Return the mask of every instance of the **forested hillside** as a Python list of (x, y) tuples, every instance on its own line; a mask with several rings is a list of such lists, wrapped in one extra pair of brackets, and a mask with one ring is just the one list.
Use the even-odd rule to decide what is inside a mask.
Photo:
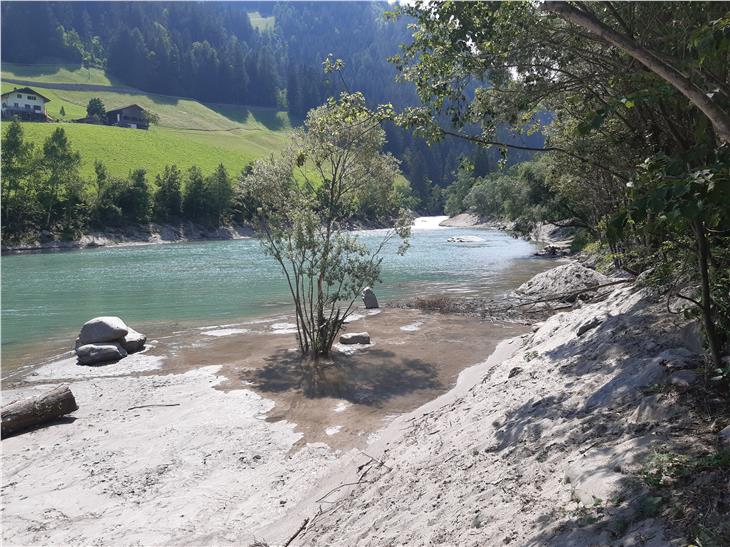
[[(386, 2), (290, 3), (242, 2), (189, 3), (139, 2), (87, 2), (75, 3), (17, 2), (2, 4), (2, 61), (22, 64), (73, 63), (102, 67), (113, 81), (153, 93), (194, 98), (204, 102), (282, 108), (301, 120), (308, 110), (343, 90), (363, 91), (370, 104), (389, 102), (400, 108), (418, 103), (413, 85), (395, 82), (396, 70), (387, 60), (410, 38), (406, 20), (392, 21), (383, 16), (389, 8)], [(473, 145), (452, 140), (429, 149), (424, 141), (393, 125), (386, 127), (389, 151), (399, 157), (423, 210), (439, 211), (442, 205), (441, 193), (430, 184), (445, 187), (451, 180), (460, 155), (472, 155)], [(330, 53), (346, 62), (342, 78), (325, 75), (321, 63)], [(478, 163), (488, 170), (495, 167), (498, 156), (490, 152)]]

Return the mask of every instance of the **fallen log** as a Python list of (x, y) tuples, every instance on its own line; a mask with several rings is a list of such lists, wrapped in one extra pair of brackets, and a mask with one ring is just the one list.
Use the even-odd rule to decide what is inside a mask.
[(78, 409), (78, 406), (72, 393), (67, 385), (60, 385), (38, 396), (17, 400), (3, 406), (1, 412), (1, 435), (5, 437), (26, 429), (63, 416)]

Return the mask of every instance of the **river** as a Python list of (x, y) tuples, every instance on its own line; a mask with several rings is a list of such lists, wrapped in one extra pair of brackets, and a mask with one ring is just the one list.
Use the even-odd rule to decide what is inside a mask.
[[(285, 282), (276, 262), (264, 254), (257, 240), (234, 240), (188, 243), (127, 246), (59, 252), (9, 255), (2, 258), (2, 365), (5, 372), (70, 349), (80, 326), (95, 315), (117, 315), (139, 330), (165, 325), (168, 330), (180, 325), (208, 325), (287, 314), (291, 307)], [(532, 259), (534, 244), (517, 239), (499, 231), (439, 227), (437, 222), (447, 217), (424, 217), (416, 220), (409, 251), (403, 256), (397, 256), (394, 245), (387, 249), (383, 263), (383, 282), (374, 289), (382, 302), (420, 295), (443, 294), (458, 295), (495, 295), (515, 287), (547, 266), (544, 261)], [(382, 230), (358, 232), (363, 241), (374, 244), (384, 235)], [(455, 243), (446, 241), (453, 236), (471, 236), (482, 241)]]

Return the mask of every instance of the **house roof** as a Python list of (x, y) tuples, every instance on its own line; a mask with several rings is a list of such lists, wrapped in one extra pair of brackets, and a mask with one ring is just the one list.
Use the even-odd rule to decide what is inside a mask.
[(132, 104), (126, 106), (106, 111), (107, 114), (119, 112), (130, 108), (136, 108), (144, 111), (145, 109), (140, 106), (136, 104)]
[(48, 102), (52, 101), (51, 100), (35, 90), (29, 87), (24, 87), (22, 88), (16, 88), (1, 95), (3, 98), (13, 93), (19, 93), (33, 94), (38, 96)]

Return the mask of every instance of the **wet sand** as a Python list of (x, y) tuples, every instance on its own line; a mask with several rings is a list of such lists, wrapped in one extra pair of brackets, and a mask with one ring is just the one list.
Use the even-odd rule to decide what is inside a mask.
[(303, 434), (296, 447), (321, 441), (334, 449), (364, 448), (395, 416), (411, 411), (452, 388), (460, 372), (489, 355), (500, 341), (524, 333), (527, 329), (524, 325), (479, 321), (474, 318), (404, 309), (359, 310), (348, 320), (344, 332), (369, 332), (372, 342), (369, 346), (344, 346), (337, 343), (329, 359), (322, 359), (320, 370), (316, 372), (302, 360), (296, 348), (293, 319), (283, 316), (262, 320), (203, 327), (185, 327), (156, 338), (153, 333), (141, 361), (125, 365), (125, 361), (100, 367), (77, 367), (71, 352), (52, 362), (4, 382), (4, 388), (16, 388), (32, 383), (52, 384), (85, 376), (140, 376), (182, 374), (207, 366), (219, 367), (217, 374), (226, 380), (214, 388), (224, 391), (251, 390), (276, 404), (265, 416), (269, 423), (283, 421), (296, 424), (296, 432)]

